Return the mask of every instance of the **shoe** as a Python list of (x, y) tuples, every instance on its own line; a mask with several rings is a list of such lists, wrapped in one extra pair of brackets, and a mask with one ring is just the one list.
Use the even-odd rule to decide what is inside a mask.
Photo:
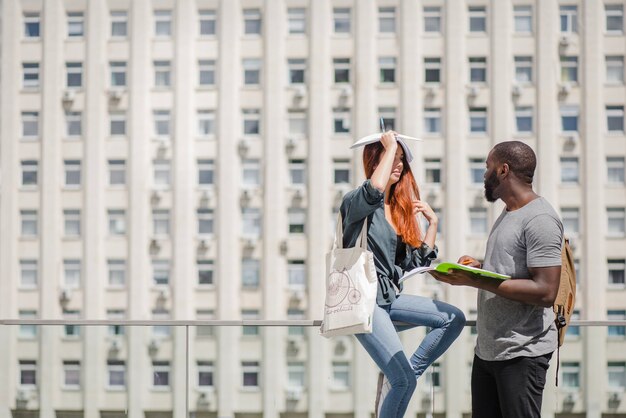
[(381, 372), (378, 377), (377, 390), (375, 405), (375, 418), (379, 418), (381, 409), (385, 399), (391, 388), (391, 384), (385, 375)]

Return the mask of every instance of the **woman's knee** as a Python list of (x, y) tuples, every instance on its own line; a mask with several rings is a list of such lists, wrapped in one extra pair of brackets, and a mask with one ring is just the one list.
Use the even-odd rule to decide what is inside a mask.
[(466, 318), (464, 313), (458, 308), (454, 306), (450, 305), (450, 308), (448, 312), (448, 320), (450, 328), (458, 329), (462, 330), (466, 323)]

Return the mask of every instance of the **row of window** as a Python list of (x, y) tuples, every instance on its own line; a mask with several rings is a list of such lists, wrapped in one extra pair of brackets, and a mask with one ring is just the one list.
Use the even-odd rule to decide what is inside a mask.
[[(513, 5), (513, 26), (514, 33), (523, 34), (532, 34), (534, 30), (533, 5)], [(623, 5), (607, 3), (605, 7), (605, 30), (607, 34), (622, 34), (624, 30), (624, 14)], [(173, 11), (168, 9), (154, 10), (153, 19), (154, 36), (158, 38), (171, 38), (173, 31)], [(487, 6), (474, 5), (467, 8), (468, 28), (470, 33), (486, 33), (488, 29)], [(434, 6), (423, 6), (423, 32), (435, 34), (442, 32), (444, 17), (442, 7)], [(578, 33), (578, 5), (561, 5), (559, 9), (559, 25), (561, 33)], [(287, 30), (289, 34), (307, 34), (307, 8), (287, 8)], [(397, 32), (398, 10), (394, 7), (378, 7), (378, 32), (382, 34), (393, 34)], [(335, 34), (350, 34), (352, 30), (352, 8), (339, 7), (333, 9), (332, 29)], [(112, 39), (125, 39), (128, 35), (128, 12), (123, 10), (110, 11), (110, 34)], [(248, 35), (260, 35), (262, 31), (262, 12), (259, 8), (243, 9), (243, 34)], [(217, 31), (216, 9), (200, 9), (198, 13), (198, 26), (199, 36), (215, 36)], [(68, 38), (82, 38), (85, 33), (85, 20), (83, 12), (74, 11), (66, 13), (67, 31)], [(41, 23), (40, 13), (27, 11), (24, 15), (24, 35), (26, 39), (40, 38)]]

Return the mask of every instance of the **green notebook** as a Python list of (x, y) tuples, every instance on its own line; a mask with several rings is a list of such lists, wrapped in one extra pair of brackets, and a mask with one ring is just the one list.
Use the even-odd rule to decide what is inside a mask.
[(459, 264), (457, 263), (446, 262), (436, 265), (438, 266), (419, 267), (405, 273), (399, 281), (401, 283), (415, 275), (435, 270), (442, 273), (446, 273), (450, 270), (461, 270), (476, 274), (482, 277), (504, 280), (509, 279), (510, 276), (490, 271)]

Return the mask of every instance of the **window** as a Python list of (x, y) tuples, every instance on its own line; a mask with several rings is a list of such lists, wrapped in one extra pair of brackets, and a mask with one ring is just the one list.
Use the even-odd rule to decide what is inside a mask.
[(560, 56), (561, 66), (561, 81), (565, 83), (568, 82), (576, 83), (578, 80), (578, 56)]
[(487, 216), (487, 212), (486, 208), (470, 208), (470, 234), (477, 236), (483, 236), (487, 234), (488, 224)]
[(470, 83), (486, 83), (487, 79), (487, 71), (486, 58), (482, 57), (469, 57), (470, 79)]
[[(626, 337), (626, 326), (608, 326), (608, 336), (615, 338), (622, 338)], [(607, 320), (612, 321), (619, 320), (617, 321), (626, 319), (626, 310), (607, 310)]]
[[(300, 320), (305, 319), (305, 315), (303, 310), (299, 309), (289, 308), (287, 312), (287, 319), (292, 320)], [(305, 330), (303, 326), (288, 326), (288, 335), (290, 336), (301, 337), (305, 335)]]
[(212, 209), (197, 209), (198, 225), (198, 234), (201, 236), (209, 236), (213, 235), (214, 231), (214, 217)]
[(125, 210), (109, 209), (108, 212), (108, 227), (110, 235), (123, 235), (126, 233)]
[(156, 209), (152, 211), (153, 219), (153, 236), (165, 236), (169, 235), (170, 231), (170, 213), (168, 209), (160, 210), (156, 210)]
[(170, 160), (159, 160), (153, 160), (153, 170), (154, 184), (155, 188), (162, 189), (167, 189), (170, 185), (171, 169)]
[(39, 112), (34, 112), (29, 111), (21, 113), (22, 119), (22, 137), (26, 140), (36, 140), (39, 136)]
[(307, 116), (305, 112), (301, 111), (293, 110), (289, 110), (288, 115), (288, 132), (291, 138), (299, 139), (305, 137), (307, 133), (308, 126), (307, 125)]
[(111, 87), (126, 87), (126, 75), (127, 65), (125, 61), (114, 61), (110, 63), (111, 81)]
[(199, 22), (200, 36), (212, 36), (216, 34), (216, 14), (215, 10), (199, 10)]
[[(125, 320), (125, 310), (112, 309), (107, 311), (107, 320)], [(125, 327), (121, 325), (108, 325), (108, 336), (121, 336), (125, 334)]]
[[(37, 336), (37, 332), (38, 328), (36, 325), (28, 324), (23, 324), (19, 326), (18, 334), (20, 339), (35, 339)], [(37, 318), (37, 311), (33, 310), (19, 310), (19, 319), (24, 320), (33, 320)]]
[(24, 160), (21, 162), (22, 176), (22, 186), (37, 186), (38, 182), (38, 162), (33, 160)]
[(21, 220), (21, 237), (36, 237), (38, 234), (38, 214), (37, 210), (20, 210)]
[(125, 286), (126, 278), (126, 264), (125, 260), (117, 259), (107, 259), (108, 273), (108, 286), (112, 287), (116, 287), (120, 288)]
[(170, 37), (172, 29), (172, 14), (171, 10), (155, 10), (154, 14), (155, 24), (155, 36), (160, 37)]
[(212, 260), (197, 260), (198, 280), (198, 285), (203, 286), (209, 286), (214, 284), (214, 266)]
[(436, 362), (432, 364), (427, 373), (425, 373), (425, 385), (428, 387), (441, 388), (441, 368), (440, 363)]
[(68, 12), (67, 15), (68, 33), (68, 37), (82, 37), (84, 34), (84, 16), (82, 12)]
[(607, 83), (614, 84), (623, 84), (624, 80), (624, 56), (606, 56), (606, 79)]
[(214, 387), (214, 365), (212, 361), (197, 361), (198, 379), (198, 386), (202, 388), (205, 387)]
[(350, 160), (340, 159), (334, 159), (333, 162), (333, 180), (334, 184), (348, 184), (351, 182), (350, 177), (351, 177)]
[(335, 134), (349, 134), (351, 130), (350, 113), (350, 109), (344, 108), (333, 108), (333, 128)]
[(154, 110), (153, 113), (154, 121), (155, 133), (158, 137), (165, 138), (170, 136), (170, 110)]
[(625, 223), (625, 208), (607, 208), (608, 232), (609, 236), (622, 237), (625, 235), (626, 224)]
[(39, 79), (39, 63), (31, 63), (25, 62), (22, 64), (23, 74), (23, 83), (22, 85), (24, 89), (35, 89), (39, 88), (40, 84)]
[(577, 5), (560, 5), (560, 29), (562, 33), (577, 33), (578, 18)]
[(468, 8), (469, 20), (469, 28), (470, 32), (474, 33), (481, 32), (486, 32), (487, 28), (486, 25), (487, 15), (486, 8), (481, 6), (473, 6)]
[(560, 110), (561, 116), (561, 121), (562, 129), (563, 133), (570, 133), (578, 131), (578, 106), (562, 106)]
[(396, 11), (395, 7), (379, 7), (378, 14), (379, 29), (379, 33), (396, 33)]
[(351, 8), (334, 8), (333, 11), (334, 33), (351, 33)]
[(64, 160), (65, 183), (65, 187), (72, 188), (78, 188), (81, 183), (81, 162), (78, 160)]
[(605, 4), (606, 22), (606, 32), (612, 34), (619, 34), (623, 33), (623, 5), (619, 4)]
[(288, 164), (289, 176), (290, 181), (290, 185), (295, 186), (304, 186), (306, 183), (306, 164), (305, 160), (299, 159), (291, 159)]
[(260, 367), (258, 361), (242, 361), (242, 383), (243, 387), (259, 387), (259, 379)]
[(424, 108), (424, 130), (426, 134), (431, 135), (440, 135), (441, 133), (442, 120), (441, 119), (441, 108)]
[(260, 83), (261, 59), (243, 59), (242, 64), (244, 71), (244, 85), (259, 85)]
[(301, 290), (305, 289), (307, 284), (306, 271), (306, 266), (304, 260), (289, 260), (288, 263), (288, 287), (293, 290)]
[(260, 161), (257, 159), (244, 159), (242, 162), (242, 180), (244, 188), (258, 188), (261, 184), (261, 170)]
[(305, 84), (306, 60), (304, 59), (288, 59), (288, 73), (289, 71), (288, 77), (289, 77), (288, 81), (290, 85), (299, 84)]
[(441, 83), (441, 58), (424, 58), (425, 83)]
[(306, 378), (305, 375), (305, 366), (304, 362), (296, 362), (290, 361), (287, 365), (287, 374), (288, 372), (287, 381), (287, 387), (290, 389), (301, 389), (305, 387)]
[(169, 361), (153, 361), (153, 386), (158, 388), (169, 387), (170, 365)]
[[(63, 326), (64, 330), (64, 337), (70, 339), (79, 339), (81, 331), (81, 327), (77, 325), (71, 324), (67, 324)], [(67, 310), (63, 309), (63, 320), (70, 321), (80, 319), (80, 311), (76, 310)]]
[(20, 287), (33, 289), (37, 287), (38, 283), (38, 264), (37, 260), (20, 260)]
[(292, 234), (301, 234), (305, 233), (306, 215), (306, 210), (301, 208), (289, 208), (288, 211), (289, 233)]
[(609, 390), (623, 392), (626, 386), (626, 362), (608, 362), (607, 364), (608, 386)]
[(110, 112), (110, 136), (126, 136), (126, 112)]
[(580, 366), (578, 362), (565, 362), (565, 361), (561, 363), (561, 371), (562, 375), (560, 380), (562, 383), (564, 388), (571, 389), (579, 389), (580, 385)]
[(533, 27), (532, 6), (528, 5), (519, 5), (514, 7), (514, 17), (515, 33), (521, 33), (528, 34), (533, 32)]
[(626, 264), (624, 259), (608, 259), (608, 272), (609, 284), (615, 285), (619, 285), (623, 286), (625, 283), (625, 264)]
[(261, 33), (261, 24), (262, 26), (261, 17), (261, 13), (259, 9), (243, 9), (244, 23), (244, 34), (251, 35), (257, 35)]
[(111, 21), (111, 38), (126, 38), (128, 30), (128, 15), (126, 11), (111, 11), (110, 15)]
[(261, 233), (261, 212), (259, 208), (242, 208), (242, 236), (249, 238), (258, 238)]
[(578, 157), (560, 157), (561, 175), (561, 184), (578, 184), (579, 180), (579, 161)]
[(198, 60), (199, 74), (199, 86), (210, 86), (215, 84), (215, 60)]
[(579, 208), (561, 208), (562, 222), (563, 222), (564, 232), (566, 236), (577, 236), (579, 232)]
[(72, 138), (80, 137), (82, 134), (82, 112), (69, 112), (65, 111), (66, 125), (66, 133), (67, 137)]
[(34, 388), (37, 384), (37, 364), (35, 360), (19, 360), (19, 386), (23, 388), (28, 387)]
[(470, 133), (475, 134), (483, 134), (487, 132), (487, 112), (486, 108), (470, 108), (469, 112), (470, 122)]
[(288, 8), (287, 14), (288, 16), (288, 30), (289, 34), (302, 34), (306, 33), (306, 8)]
[(350, 83), (350, 58), (333, 58), (334, 74), (334, 83)]
[(71, 389), (80, 389), (80, 376), (81, 374), (80, 361), (74, 361), (64, 360), (63, 363), (63, 387)]
[(379, 115), (384, 119), (385, 130), (396, 130), (396, 109), (393, 107), (379, 107), (378, 110)]
[(153, 280), (153, 284), (157, 286), (166, 286), (169, 284), (170, 268), (170, 264), (168, 260), (152, 260)]
[(259, 109), (243, 109), (243, 127), (244, 135), (260, 135), (260, 113)]
[(37, 12), (28, 12), (24, 14), (24, 36), (27, 38), (40, 38), (40, 14)]
[[(152, 328), (152, 335), (154, 339), (169, 339), (171, 336), (171, 327), (168, 325), (154, 325)], [(156, 309), (152, 310), (152, 319), (156, 321), (163, 320), (170, 320), (170, 314), (168, 310), (161, 308)], [(169, 262), (165, 261), (163, 262), (167, 264), (167, 279), (169, 284)], [(155, 262), (160, 263), (164, 261), (153, 260), (153, 266)], [(159, 274), (163, 274), (160, 271)]]
[(615, 185), (623, 185), (625, 181), (625, 161), (624, 157), (607, 157), (607, 183)]
[(515, 66), (515, 79), (517, 83), (524, 84), (528, 84), (532, 83), (533, 79), (533, 61), (531, 56), (517, 56), (514, 58)]
[[(196, 326), (196, 337), (210, 337), (214, 336), (214, 326)], [(198, 320), (211, 320), (215, 319), (215, 314), (213, 310), (206, 310), (200, 309), (196, 311), (196, 316)]]
[(425, 179), (425, 183), (433, 185), (440, 185), (442, 180), (442, 166), (441, 159), (437, 158), (424, 158)]
[(624, 133), (624, 106), (606, 106), (607, 128), (609, 133)]
[(198, 167), (198, 182), (199, 186), (214, 186), (214, 180), (215, 164), (213, 159), (203, 159), (197, 161)]
[[(241, 314), (243, 320), (259, 320), (259, 311), (255, 309), (243, 309)], [(242, 336), (259, 336), (259, 327), (255, 325), (242, 325)]]
[(67, 62), (66, 65), (66, 86), (69, 88), (78, 88), (82, 87), (82, 63), (78, 62)]
[(67, 259), (63, 261), (64, 269), (64, 281), (63, 285), (67, 288), (72, 289), (76, 289), (80, 288), (81, 284), (81, 264), (80, 260), (71, 259)]
[(469, 160), (470, 174), (470, 180), (473, 185), (483, 185), (485, 170), (485, 160), (481, 158), (472, 158)]
[(124, 388), (126, 385), (126, 369), (124, 361), (116, 360), (107, 360), (107, 382), (109, 388)]
[(387, 83), (391, 84), (395, 83), (396, 79), (396, 57), (380, 57), (379, 60), (380, 77), (379, 79), (380, 83)]
[(531, 134), (533, 131), (533, 109), (530, 107), (516, 107), (515, 112), (516, 129), (518, 134)]
[(64, 219), (64, 235), (67, 237), (80, 237), (81, 233), (81, 214), (80, 210), (76, 209), (63, 209)]
[(198, 110), (197, 114), (198, 120), (198, 135), (201, 137), (207, 137), (211, 136), (215, 134), (215, 115), (214, 111), (210, 110)]
[(247, 258), (242, 259), (242, 287), (247, 288), (258, 288), (260, 281), (260, 265), (259, 260)]
[[(576, 338), (580, 336), (580, 326), (577, 326), (569, 325), (566, 331), (566, 336)], [(578, 310), (574, 310), (571, 316), (571, 320), (579, 320), (580, 318), (580, 311)]]
[(351, 384), (350, 365), (348, 362), (338, 361), (333, 361), (332, 366), (332, 384), (333, 388), (346, 390), (350, 388)]
[(166, 60), (160, 60), (154, 61), (155, 81), (155, 87), (160, 88), (167, 87), (171, 87), (171, 65), (170, 61)]
[(423, 7), (424, 25), (424, 31), (427, 33), (440, 33), (442, 29), (442, 15), (440, 7)]
[(108, 160), (109, 178), (109, 186), (122, 186), (126, 184), (126, 164), (125, 160)]

